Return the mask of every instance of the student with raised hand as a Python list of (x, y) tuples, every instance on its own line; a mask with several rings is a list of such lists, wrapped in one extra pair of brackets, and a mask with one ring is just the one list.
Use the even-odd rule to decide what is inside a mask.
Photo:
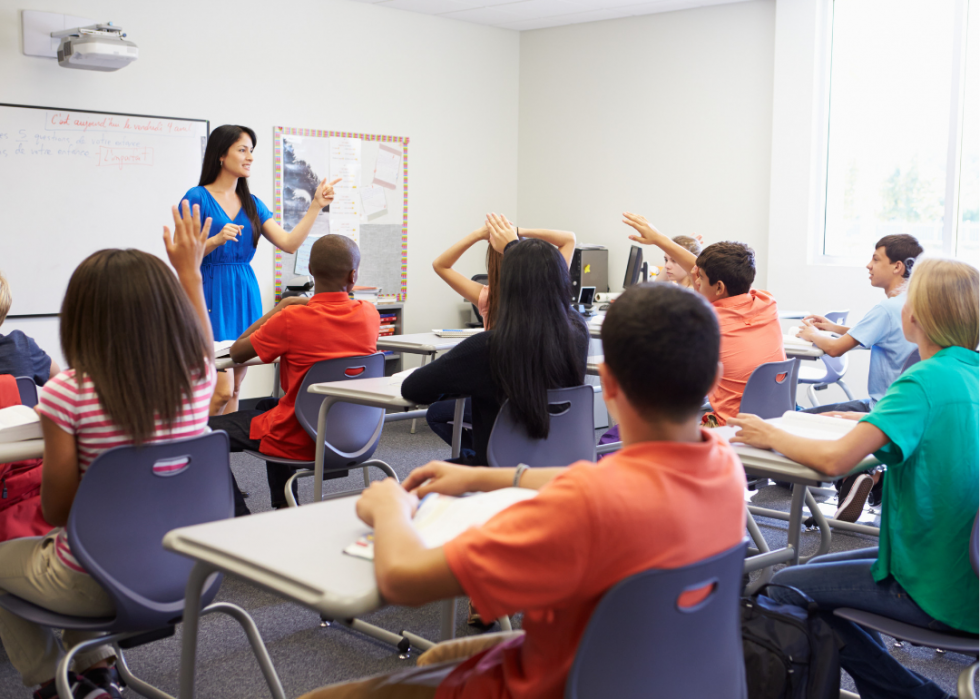
[(706, 246), (697, 256), (656, 229), (641, 215), (625, 212), (623, 222), (635, 229), (638, 234), (629, 236), (635, 242), (659, 247), (692, 277), (694, 290), (711, 303), (717, 315), (721, 331), (721, 360), (723, 367), (723, 376), (709, 396), (711, 411), (704, 416), (705, 424), (711, 427), (723, 425), (738, 412), (746, 384), (753, 371), (762, 364), (786, 359), (775, 299), (767, 292), (750, 288), (755, 277), (755, 255), (753, 250), (743, 243), (725, 241)]
[[(686, 288), (693, 288), (693, 280), (688, 270), (684, 268), (671, 256), (666, 253), (664, 255), (664, 266), (662, 270), (663, 280), (658, 274), (657, 281), (666, 281), (675, 283)], [(687, 236), (675, 236), (672, 241), (686, 249), (695, 256), (699, 256), (703, 248), (701, 243), (698, 239)]]
[[(514, 699), (560, 699), (582, 635), (601, 597), (619, 581), (650, 568), (678, 568), (712, 557), (738, 544), (744, 535), (744, 471), (730, 446), (713, 432), (699, 428), (699, 411), (703, 397), (718, 379), (719, 324), (708, 304), (694, 293), (671, 285), (649, 283), (630, 287), (611, 307), (601, 328), (606, 360), (600, 367), (604, 400), (621, 425), (624, 448), (597, 464), (582, 461), (565, 468), (464, 468), (436, 461), (414, 471), (400, 486), (391, 479), (373, 483), (357, 503), (358, 517), (374, 528), (375, 568), (380, 594), (389, 603), (414, 606), (467, 594), (485, 619), (523, 611), (523, 632), (461, 639), (440, 644), (419, 658), (418, 667), (367, 680), (324, 688), (306, 695), (305, 699), (331, 699), (343, 697), (510, 697)], [(425, 548), (411, 519), (420, 498), (431, 492), (453, 495), (515, 486), (539, 490), (538, 496), (514, 505), (441, 547)], [(638, 536), (638, 532), (670, 532), (670, 536)], [(501, 281), (505, 281), (511, 261), (509, 251)]]
[[(946, 697), (939, 687), (901, 665), (886, 649), (878, 633), (832, 615), (838, 606), (861, 609), (921, 627), (978, 634), (980, 587), (967, 553), (974, 519), (977, 515), (980, 474), (980, 408), (978, 404), (978, 343), (980, 339), (980, 278), (975, 267), (950, 259), (920, 259), (912, 274), (902, 316), (904, 335), (918, 347), (922, 360), (898, 377), (869, 413), (835, 413), (831, 415), (860, 421), (848, 434), (833, 442), (795, 437), (754, 416), (740, 415), (729, 423), (742, 429), (730, 441), (776, 450), (793, 460), (834, 477), (848, 472), (871, 452), (889, 468), (883, 495), (879, 547), (822, 556), (778, 572), (771, 582), (796, 587), (812, 597), (843, 643), (840, 665), (853, 677), (862, 699)], [(784, 603), (794, 604), (793, 596), (776, 586), (767, 594)]]
[[(353, 240), (342, 235), (330, 234), (320, 238), (311, 246), (309, 266), (315, 285), (313, 298), (293, 297), (284, 299), (274, 308), (251, 325), (231, 347), (231, 357), (237, 364), (258, 357), (268, 364), (280, 358), (280, 380), (285, 396), (261, 400), (255, 408), (211, 417), (209, 424), (215, 430), (228, 432), (232, 453), (247, 449), (291, 459), (312, 460), (315, 456), (315, 444), (296, 418), (295, 404), (303, 379), (312, 365), (322, 360), (374, 354), (381, 320), (375, 305), (363, 300), (353, 300), (348, 296), (356, 284), (360, 258), (359, 248)], [(266, 463), (272, 508), (286, 508), (285, 485), (295, 470), (281, 463)], [(236, 516), (250, 513), (236, 485)]]
[[(261, 235), (278, 248), (290, 253), (296, 252), (308, 236), (320, 211), (331, 203), (338, 179), (328, 184), (324, 178), (311, 194), (309, 209), (301, 221), (289, 233), (282, 228), (262, 201), (250, 193), (247, 181), (250, 176), (254, 149), (257, 144), (256, 133), (248, 127), (228, 124), (217, 127), (211, 132), (206, 147), (198, 186), (190, 189), (183, 198), (199, 208), (202, 216), (213, 220), (213, 235), (208, 239), (202, 266), (206, 302), (215, 341), (236, 340), (247, 327), (262, 315), (260, 290), (250, 263), (255, 253)], [(211, 415), (237, 411), (239, 390), (247, 367), (236, 367), (233, 372), (220, 371), (218, 385), (212, 401)]]
[[(492, 239), (488, 216), (483, 225), (452, 246), (433, 262), (433, 269), (451, 288), (477, 307), (485, 330), (492, 330), (498, 311), (500, 267), (503, 257), (503, 247), (510, 240), (499, 236)], [(452, 268), (465, 251), (481, 241), (488, 241), (486, 263), (488, 274), (488, 283), (484, 285), (469, 279)], [(568, 266), (575, 250), (576, 238), (573, 232), (545, 229), (521, 229), (515, 227), (514, 233), (520, 238), (534, 238), (546, 241), (557, 247)], [(454, 426), (449, 423), (454, 419), (455, 400), (445, 400), (432, 403), (426, 412), (426, 421), (432, 431), (450, 445)], [(471, 458), (475, 455), (472, 436), (467, 430), (462, 437), (461, 447), (462, 453)], [(464, 421), (473, 424), (472, 400), (467, 398), (464, 412)]]
[(532, 438), (545, 438), (548, 432), (547, 390), (583, 384), (585, 374), (589, 339), (587, 326), (581, 316), (570, 307), (571, 285), (566, 261), (557, 247), (540, 239), (518, 240), (516, 230), (504, 217), (491, 214), (487, 221), (490, 244), (504, 256), (498, 284), (499, 304), (490, 330), (466, 339), (442, 357), (414, 371), (402, 384), (402, 394), (406, 399), (422, 404), (432, 404), (455, 395), (470, 396), (472, 403), (472, 454), (461, 457), (465, 463), (487, 465), (487, 446), (493, 425), (503, 400), (509, 399), (516, 415)]
[[(870, 310), (857, 325), (850, 327), (835, 324), (818, 315), (806, 316), (799, 337), (811, 342), (829, 356), (838, 357), (858, 346), (871, 350), (868, 384), (869, 398), (821, 406), (806, 411), (815, 413), (849, 411), (858, 412), (869, 412), (876, 402), (881, 399), (891, 384), (900, 374), (905, 362), (916, 348), (903, 334), (901, 315), (905, 300), (905, 289), (916, 259), (924, 251), (915, 237), (905, 234), (885, 236), (877, 242), (871, 261), (866, 267), (872, 287), (882, 289), (886, 297)], [(819, 331), (840, 334), (838, 338), (827, 336)]]
[[(45, 536), (16, 539), (0, 544), (0, 589), (52, 611), (85, 617), (106, 617), (115, 614), (109, 595), (74, 558), (64, 527), (84, 472), (101, 452), (121, 445), (144, 444), (198, 435), (206, 431), (209, 405), (215, 382), (211, 330), (204, 298), (200, 268), (211, 220), (201, 226), (198, 206), (192, 213), (185, 199), (182, 214), (173, 206), (175, 233), (165, 228), (164, 241), (176, 277), (159, 258), (138, 250), (104, 249), (86, 258), (72, 274), (60, 312), (62, 350), (71, 368), (55, 376), (40, 389), (38, 408), (44, 437), (44, 454), (41, 500), (44, 518), (56, 527)], [(0, 609), (0, 641), (26, 686), (40, 685), (34, 699), (51, 699), (58, 696), (53, 677), (61, 654), (54, 631)], [(120, 699), (121, 695), (109, 666), (115, 655), (110, 645), (79, 653), (70, 680), (77, 696)], [(68, 647), (99, 635), (66, 629), (61, 642)]]

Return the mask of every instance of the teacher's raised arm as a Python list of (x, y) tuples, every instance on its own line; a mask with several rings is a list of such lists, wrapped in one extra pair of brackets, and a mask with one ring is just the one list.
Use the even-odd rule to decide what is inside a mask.
[(319, 184), (307, 212), (299, 223), (295, 225), (292, 231), (287, 232), (272, 218), (265, 221), (262, 227), (262, 234), (278, 248), (288, 253), (295, 253), (306, 239), (320, 211), (333, 201), (335, 194), (334, 187), (343, 178), (338, 178), (328, 183), (325, 178)]

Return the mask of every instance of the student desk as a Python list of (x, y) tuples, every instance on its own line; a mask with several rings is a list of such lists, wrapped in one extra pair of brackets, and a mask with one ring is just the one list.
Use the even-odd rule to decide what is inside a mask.
[[(743, 444), (731, 444), (748, 475), (792, 483), (792, 499), (789, 513), (748, 505), (747, 527), (758, 548), (758, 564), (752, 565), (752, 569), (769, 568), (760, 585), (769, 579), (772, 564), (783, 562), (795, 565), (828, 552), (831, 540), (831, 526), (867, 534), (878, 534), (878, 528), (832, 520), (828, 521), (818, 507), (808, 487), (817, 487), (824, 482), (839, 480), (851, 474), (861, 472), (880, 463), (873, 455), (867, 455), (850, 473), (834, 477), (823, 474), (800, 464), (774, 451), (754, 448)], [(789, 521), (787, 547), (770, 552), (752, 516), (756, 515), (781, 519)], [(804, 502), (812, 515), (821, 533), (821, 541), (818, 551), (812, 556), (802, 557), (798, 554)], [(714, 430), (727, 441), (737, 432), (734, 427), (725, 426)], [(766, 422), (779, 422), (778, 418)]]
[(44, 444), (44, 439), (31, 439), (28, 440), (0, 443), (0, 463), (7, 463), (34, 458), (39, 458), (43, 456)]
[[(343, 554), (342, 549), (371, 530), (355, 514), (356, 495), (302, 506), (175, 529), (164, 536), (163, 547), (196, 560), (187, 583), (180, 670), (179, 698), (190, 699), (193, 695), (201, 593), (208, 577), (217, 572), (230, 573), (346, 625), (347, 621), (385, 606), (376, 584), (373, 562)], [(454, 615), (443, 619), (442, 637), (451, 638), (454, 627)], [(411, 645), (421, 649), (433, 645), (411, 634)], [(391, 634), (399, 640), (410, 637)]]
[[(401, 382), (389, 377), (353, 379), (343, 381), (312, 384), (307, 391), (324, 397), (318, 416), (314, 486), (314, 502), (319, 502), (322, 498), (323, 453), (326, 430), (326, 417), (331, 405), (338, 402), (346, 402), (375, 407), (392, 408), (404, 410), (414, 407), (414, 403), (403, 398), (401, 394)], [(452, 444), (452, 458), (458, 457), (460, 452), (465, 397), (456, 398)]]

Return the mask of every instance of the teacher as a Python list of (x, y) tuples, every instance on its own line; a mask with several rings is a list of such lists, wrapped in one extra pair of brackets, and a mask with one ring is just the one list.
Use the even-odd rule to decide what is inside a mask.
[[(235, 340), (262, 315), (260, 290), (250, 263), (255, 253), (260, 235), (285, 252), (295, 253), (307, 237), (318, 215), (334, 198), (333, 186), (339, 179), (328, 184), (324, 178), (313, 193), (308, 211), (292, 231), (287, 232), (277, 223), (264, 203), (249, 192), (247, 180), (251, 173), (256, 136), (251, 128), (235, 125), (221, 125), (210, 134), (205, 151), (199, 185), (189, 190), (183, 198), (200, 207), (201, 219), (212, 218), (211, 235), (206, 243), (204, 260), (201, 267), (205, 297), (215, 341)], [(217, 385), (211, 404), (211, 416), (238, 410), (238, 394), (246, 372), (246, 367), (236, 367), (233, 372), (219, 372)]]

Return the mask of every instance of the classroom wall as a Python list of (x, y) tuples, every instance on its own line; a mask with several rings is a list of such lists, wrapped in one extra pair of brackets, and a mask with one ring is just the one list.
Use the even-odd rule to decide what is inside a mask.
[[(701, 235), (708, 243), (731, 238), (749, 243), (758, 255), (757, 287), (767, 288), (769, 191), (775, 3), (764, 0), (521, 32), (518, 210), (520, 225), (573, 229), (581, 242), (605, 244), (610, 250), (610, 288), (621, 291), (630, 242), (620, 214), (625, 210), (641, 213), (668, 235)], [(650, 262), (662, 265), (662, 255), (644, 249)]]
[[(409, 299), (405, 312), (406, 332), (416, 332), (458, 321), (461, 302), (431, 271), (431, 260), (454, 240), (478, 225), (488, 210), (516, 211), (519, 33), (344, 0), (294, 0), (272, 4), (256, 0), (228, 4), (172, 0), (164, 11), (155, 3), (120, 3), (108, 1), (25, 0), (0, 6), (0, 102), (210, 119), (212, 127), (228, 122), (250, 125), (257, 133), (256, 165), (249, 183), (253, 192), (272, 207), (272, 126), (282, 125), (410, 136)], [(115, 74), (61, 69), (55, 60), (22, 55), (22, 9), (58, 12), (117, 23), (141, 48), (139, 61)], [(33, 336), (61, 363), (56, 319), (8, 320), (2, 330), (20, 327)], [(272, 246), (263, 240), (253, 263), (267, 310), (273, 302)], [(252, 368), (244, 390), (245, 397), (270, 394), (271, 370)], [(482, 251), (474, 251), (462, 260), (459, 268), (468, 275), (482, 270)], [(159, 227), (166, 223), (169, 211), (147, 211), (146, 219), (132, 224)], [(37, 193), (42, 200), (57, 196), (58, 186), (71, 186), (53, 177), (50, 191)], [(112, 215), (112, 192), (106, 192), (106, 213)], [(0, 268), (16, 262), (0, 260)], [(175, 203), (184, 192), (173, 192)]]

